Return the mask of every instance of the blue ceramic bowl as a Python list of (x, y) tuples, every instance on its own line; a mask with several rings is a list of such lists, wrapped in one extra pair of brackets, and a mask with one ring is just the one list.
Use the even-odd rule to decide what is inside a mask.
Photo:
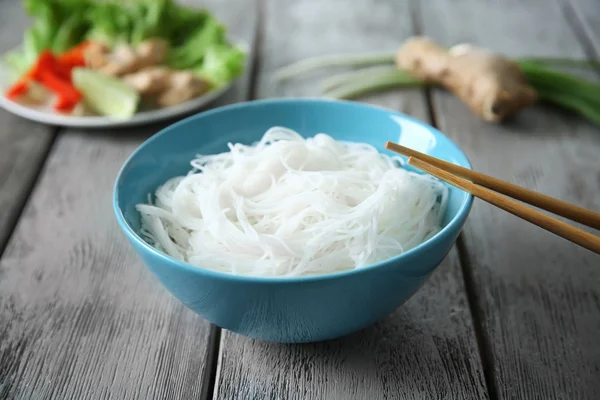
[(190, 117), (167, 128), (150, 138), (137, 149), (124, 164), (115, 184), (113, 203), (118, 222), (137, 253), (152, 272), (169, 291), (195, 312), (220, 327), (250, 337), (268, 341), (293, 343), (318, 341), (336, 338), (364, 328), (390, 313), (413, 295), (445, 257), (453, 245), (471, 209), (472, 196), (452, 186), (443, 230), (426, 242), (400, 256), (357, 270), (321, 276), (293, 278), (261, 278), (238, 276), (206, 270), (180, 262), (154, 249), (139, 236), (140, 218), (135, 209), (137, 203), (146, 202), (147, 195), (169, 178), (187, 173), (190, 168), (189, 162), (198, 153), (210, 154), (227, 151), (227, 142), (251, 143), (260, 139), (266, 130), (273, 126), (285, 126), (309, 137), (323, 131), (338, 140), (367, 142), (385, 153), (384, 144), (389, 140), (469, 168), (467, 157), (455, 144), (439, 131), (410, 117), (384, 109), (356, 103), (321, 100), (278, 99), (241, 103), (219, 108)]

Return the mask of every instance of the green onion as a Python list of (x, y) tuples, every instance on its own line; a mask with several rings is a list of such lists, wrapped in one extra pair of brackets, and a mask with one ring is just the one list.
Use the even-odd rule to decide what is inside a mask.
[(388, 64), (393, 64), (395, 53), (385, 53), (349, 55), (345, 54), (321, 56), (305, 59), (282, 68), (276, 72), (276, 80), (282, 80), (289, 79), (297, 75), (309, 72), (316, 69), (341, 66), (348, 67), (357, 67), (377, 65)]
[(344, 73), (336, 74), (329, 78), (323, 80), (321, 84), (321, 89), (326, 92), (343, 85), (365, 79), (369, 79), (379, 74), (393, 74), (397, 76), (403, 73), (407, 80), (416, 80), (411, 75), (398, 69), (393, 66), (377, 66), (363, 69), (356, 71), (356, 70)]
[(355, 79), (351, 76), (346, 76), (346, 81), (339, 82), (338, 89), (324, 93), (326, 97), (337, 99), (353, 99), (368, 93), (393, 88), (422, 87), (425, 83), (411, 76), (404, 71), (397, 69), (391, 69), (381, 72), (372, 72), (369, 76), (364, 76), (360, 79)]
[(600, 102), (600, 85), (566, 73), (557, 71), (528, 62), (523, 62), (519, 64), (521, 69), (524, 73), (531, 85), (535, 87), (540, 85), (558, 92), (566, 92), (576, 96), (587, 99), (594, 102)]
[(548, 68), (528, 62), (521, 62), (520, 66), (526, 76), (528, 81), (538, 93), (539, 98), (543, 102), (550, 103), (577, 113), (596, 124), (600, 125), (600, 85), (562, 72), (552, 70)]
[(518, 59), (519, 62), (528, 63), (532, 63), (541, 64), (547, 66), (575, 67), (585, 69), (596, 69), (600, 70), (600, 61), (594, 60), (571, 59), (567, 58), (559, 58), (537, 57), (530, 58), (522, 58)]
[(569, 96), (564, 94), (550, 91), (543, 89), (537, 89), (538, 95), (541, 101), (547, 103), (552, 104), (561, 108), (569, 110), (578, 114), (589, 120), (600, 127), (600, 107), (594, 106), (576, 97)]

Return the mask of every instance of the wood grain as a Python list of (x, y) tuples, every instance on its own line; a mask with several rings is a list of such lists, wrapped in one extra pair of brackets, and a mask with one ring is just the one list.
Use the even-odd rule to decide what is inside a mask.
[(111, 188), (120, 165), (139, 142), (140, 137), (122, 138), (70, 132), (60, 136), (41, 179), (0, 264), (0, 311), (6, 324), (1, 329), (0, 393), (8, 397), (23, 398), (164, 398), (164, 390), (173, 390), (175, 394), (193, 396), (199, 392), (204, 363), (208, 325), (179, 304), (141, 266), (111, 217)]
[[(0, 263), (0, 399), (184, 399), (200, 398), (210, 392), (203, 383), (206, 362), (209, 323), (190, 311), (163, 289), (136, 257), (117, 226), (111, 206), (112, 186), (118, 170), (129, 154), (146, 138), (162, 127), (156, 125), (137, 129), (126, 129), (108, 132), (68, 130), (59, 135), (37, 185)], [(256, 13), (252, 3), (241, 0), (222, 2), (215, 0), (202, 3), (212, 8), (236, 34), (252, 43), (256, 26)], [(246, 76), (225, 101), (239, 101), (247, 90)]]
[[(259, 342), (223, 331), (220, 359), (214, 399), (379, 399), (486, 399), (487, 394), (456, 252), (453, 251), (429, 282), (407, 303), (386, 319), (360, 333), (338, 340), (318, 344), (298, 345), (282, 345)], [(310, 97), (319, 95), (318, 77), (325, 75), (317, 73), (298, 80), (275, 84), (272, 77), (277, 68), (307, 57), (330, 53), (393, 50), (411, 31), (410, 10), (405, 2), (361, 0), (349, 2), (341, 0), (271, 0), (266, 4), (263, 43), (261, 52), (258, 93), (259, 97), (290, 96)], [(407, 91), (400, 95), (396, 93), (378, 95), (366, 99), (371, 103), (406, 112), (422, 119), (427, 118), (424, 97), (419, 91)]]
[[(471, 285), (478, 300), (477, 313), (482, 320), (493, 366), (495, 385), (500, 399), (600, 399), (600, 345), (598, 339), (600, 328), (600, 261), (599, 256), (481, 202), (476, 202), (465, 229), (466, 258), (474, 280)], [(433, 97), (439, 126), (464, 149), (477, 170), (590, 209), (600, 211), (600, 165), (597, 161), (600, 148), (600, 130), (576, 117), (550, 108), (539, 107), (526, 111), (511, 122), (500, 126), (484, 123), (471, 114), (462, 103), (447, 93), (436, 91)], [(445, 45), (469, 41), (515, 56), (585, 56), (571, 26), (565, 19), (559, 4), (542, 0), (497, 2), (470, 0), (433, 0), (421, 8), (424, 33)]]
[[(45, 159), (49, 148), (54, 138), (56, 129), (27, 121), (0, 109), (0, 254), (1, 254), (31, 189)], [(21, 42), (23, 29), (28, 22), (21, 8), (20, 1), (0, 1), (0, 54), (13, 48)]]

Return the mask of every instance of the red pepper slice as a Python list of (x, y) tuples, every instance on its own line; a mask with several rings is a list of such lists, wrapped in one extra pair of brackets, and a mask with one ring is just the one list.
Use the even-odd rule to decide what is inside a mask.
[(57, 56), (57, 59), (59, 63), (69, 69), (69, 73), (74, 67), (82, 67), (86, 65), (85, 58), (85, 50), (93, 43), (89, 41), (85, 41), (72, 48), (66, 52)]
[(82, 98), (82, 94), (72, 85), (73, 84), (61, 76), (56, 74), (56, 71), (48, 70), (39, 71), (40, 82), (59, 97), (55, 107), (56, 111), (70, 111)]
[(28, 80), (21, 78), (9, 88), (6, 92), (6, 97), (12, 100), (14, 100), (18, 97), (26, 93), (28, 89)]
[(93, 42), (85, 41), (62, 54), (55, 56), (48, 50), (41, 52), (35, 63), (26, 74), (22, 77), (11, 87), (6, 92), (6, 97), (13, 100), (19, 96), (27, 92), (29, 81), (34, 80), (39, 81), (46, 87), (57, 95), (57, 101), (54, 108), (58, 111), (71, 111), (82, 98), (81, 93), (75, 88), (71, 82), (71, 73), (73, 68), (85, 66), (85, 51)]
[(53, 69), (53, 65), (55, 64), (55, 59), (53, 54), (48, 50), (46, 50), (41, 52), (36, 62), (32, 68), (28, 72), (25, 76), (35, 80), (39, 80), (40, 72), (49, 70)]
[(68, 82), (50, 73), (42, 75), (41, 83), (57, 95), (62, 96), (75, 102), (81, 100), (81, 94)]
[(5, 94), (7, 98), (14, 100), (19, 96), (25, 94), (28, 89), (28, 84), (31, 79), (36, 80), (38, 77), (39, 71), (52, 68), (54, 58), (51, 52), (47, 51), (43, 51), (38, 57), (34, 65), (14, 84), (7, 90)]
[(68, 112), (72, 111), (77, 104), (77, 102), (74, 102), (70, 99), (65, 96), (63, 96), (59, 95), (55, 104), (54, 109), (59, 112)]

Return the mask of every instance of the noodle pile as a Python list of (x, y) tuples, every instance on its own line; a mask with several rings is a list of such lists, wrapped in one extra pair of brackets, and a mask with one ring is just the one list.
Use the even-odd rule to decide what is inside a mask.
[(293, 276), (326, 274), (358, 268), (396, 256), (420, 244), (438, 232), (445, 209), (448, 193), (446, 186), (433, 177), (409, 172), (402, 168), (402, 159), (381, 154), (374, 147), (360, 143), (340, 142), (323, 133), (306, 140), (290, 129), (275, 127), (268, 130), (259, 142), (252, 145), (229, 144), (229, 152), (213, 155), (200, 155), (190, 163), (193, 168), (187, 176), (171, 178), (156, 190), (154, 203), (136, 205), (142, 220), (141, 235), (155, 248), (177, 259), (199, 267), (235, 274), (257, 276)]

